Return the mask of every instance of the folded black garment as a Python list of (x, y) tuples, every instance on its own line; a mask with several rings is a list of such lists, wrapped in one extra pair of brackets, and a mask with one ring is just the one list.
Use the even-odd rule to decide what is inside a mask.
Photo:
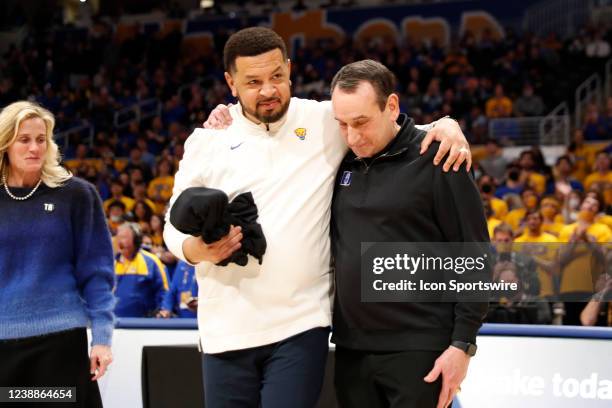
[(181, 193), (173, 205), (170, 214), (170, 220), (173, 226), (183, 233), (201, 237), (208, 244), (216, 242), (228, 233), (231, 225), (242, 227), (243, 238), (241, 242), (242, 246), (229, 257), (216, 264), (223, 267), (232, 262), (244, 267), (248, 262), (248, 253), (258, 259), (261, 264), (266, 248), (266, 242), (261, 225), (256, 222), (259, 214), (251, 192), (240, 194), (229, 204), (227, 194), (220, 190), (201, 187), (191, 187)]

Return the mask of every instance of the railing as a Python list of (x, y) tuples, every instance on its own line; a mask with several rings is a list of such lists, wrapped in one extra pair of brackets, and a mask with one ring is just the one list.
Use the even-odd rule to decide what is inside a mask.
[(564, 102), (560, 104), (541, 120), (539, 127), (540, 140), (541, 144), (548, 145), (560, 144), (569, 145), (570, 137), (570, 112), (567, 103)]
[(83, 124), (71, 128), (55, 134), (54, 138), (57, 144), (65, 150), (69, 147), (70, 143), (70, 136), (75, 135), (80, 135), (79, 143), (84, 143), (88, 145), (88, 147), (92, 147), (94, 140), (94, 129), (93, 125), (85, 122)]
[(550, 1), (540, 2), (532, 6), (527, 8), (523, 22), (523, 29), (540, 36), (548, 35), (551, 32), (555, 32), (562, 38), (575, 35), (578, 28), (582, 26), (589, 20), (593, 2), (588, 0), (548, 0)]
[(161, 114), (162, 105), (160, 101), (154, 97), (150, 99), (144, 100), (115, 112), (113, 122), (114, 126), (118, 129), (126, 127), (131, 122), (136, 121), (138, 122)]
[(576, 89), (575, 96), (575, 127), (581, 127), (585, 108), (589, 103), (596, 103), (598, 107), (601, 106), (601, 96), (602, 92), (601, 79), (599, 75), (595, 73), (589, 77)]
[[(539, 116), (535, 117), (505, 118), (489, 119), (489, 137), (496, 139), (503, 143), (511, 145), (549, 145), (565, 143), (565, 133), (549, 132), (542, 132), (551, 126), (542, 126), (545, 121), (551, 122), (549, 116)], [(565, 123), (562, 118), (558, 118), (561, 123)], [(569, 134), (569, 125), (567, 127), (567, 134)], [(566, 114), (568, 120), (567, 123), (569, 123), (569, 118)]]

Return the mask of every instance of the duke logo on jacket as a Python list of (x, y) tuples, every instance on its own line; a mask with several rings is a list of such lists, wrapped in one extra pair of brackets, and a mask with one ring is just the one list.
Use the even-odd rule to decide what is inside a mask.
[(340, 183), (341, 186), (348, 186), (351, 184), (352, 176), (352, 172), (350, 171), (344, 171), (341, 178)]

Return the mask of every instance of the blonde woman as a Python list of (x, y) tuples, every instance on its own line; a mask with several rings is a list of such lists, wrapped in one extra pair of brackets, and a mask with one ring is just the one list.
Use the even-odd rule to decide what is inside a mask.
[[(59, 164), (60, 158), (57, 146), (53, 140), (54, 117), (50, 112), (33, 103), (22, 101), (7, 105), (0, 113), (0, 276), (0, 385), (27, 387), (76, 387), (76, 407), (102, 407), (97, 381), (105, 372), (112, 359), (111, 346), (114, 298), (112, 291), (114, 280), (112, 247), (99, 196), (91, 184), (73, 176)], [(86, 326), (91, 326), (92, 347), (88, 357)]]

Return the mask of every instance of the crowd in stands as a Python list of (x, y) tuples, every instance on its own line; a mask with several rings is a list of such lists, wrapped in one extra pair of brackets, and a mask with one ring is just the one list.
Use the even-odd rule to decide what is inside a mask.
[[(602, 107), (591, 105), (586, 111), (583, 127), (575, 130), (569, 147), (553, 166), (547, 166), (540, 148), (525, 149), (516, 160), (506, 160), (500, 141), (487, 138), (487, 122), (494, 118), (544, 115), (556, 102), (556, 80), (570, 64), (599, 64), (610, 56), (611, 31), (590, 27), (571, 39), (562, 40), (552, 34), (543, 39), (526, 33), (520, 37), (508, 28), (505, 39), (497, 40), (487, 31), (479, 38), (468, 32), (446, 49), (436, 44), (414, 44), (408, 40), (399, 47), (388, 41), (372, 41), (367, 44), (355, 44), (350, 39), (340, 46), (324, 40), (297, 47), (292, 58), (293, 95), (317, 99), (327, 99), (330, 80), (341, 65), (363, 58), (378, 59), (396, 72), (402, 108), (419, 123), (428, 123), (447, 114), (458, 120), (471, 144), (485, 144), (476, 162), (477, 181), (485, 205), (492, 241), (503, 243), (596, 242), (608, 245), (612, 239), (612, 178), (609, 140), (612, 133), (612, 98)], [(141, 315), (165, 317), (193, 314), (195, 293), (192, 267), (178, 262), (164, 245), (162, 234), (164, 216), (173, 186), (173, 177), (183, 153), (183, 145), (193, 128), (202, 124), (214, 106), (233, 101), (223, 79), (222, 47), (229, 33), (219, 32), (214, 39), (216, 49), (208, 56), (196, 57), (180, 54), (182, 35), (177, 31), (162, 37), (140, 33), (122, 43), (114, 42), (111, 27), (98, 21), (88, 33), (66, 29), (57, 30), (54, 35), (30, 34), (23, 43), (10, 47), (0, 62), (0, 107), (19, 99), (35, 100), (56, 114), (58, 132), (85, 122), (92, 125), (96, 135), (91, 145), (76, 137), (69, 138), (69, 147), (64, 149), (65, 165), (75, 174), (95, 184), (102, 197), (113, 237), (126, 221), (137, 224), (141, 234), (136, 251), (145, 251), (144, 259), (153, 256), (160, 264), (164, 295)], [(545, 248), (533, 256), (539, 280), (538, 289), (525, 292), (530, 296), (549, 296), (580, 284), (564, 281), (563, 269), (571, 270), (571, 262), (555, 270), (549, 262), (565, 254)], [(152, 97), (161, 103), (161, 113), (143, 121), (134, 120), (118, 127), (113, 123), (116, 111)], [(537, 309), (537, 322), (552, 322), (555, 314)], [(499, 268), (498, 276), (512, 274), (512, 268)], [(118, 261), (122, 251), (115, 239)]]

